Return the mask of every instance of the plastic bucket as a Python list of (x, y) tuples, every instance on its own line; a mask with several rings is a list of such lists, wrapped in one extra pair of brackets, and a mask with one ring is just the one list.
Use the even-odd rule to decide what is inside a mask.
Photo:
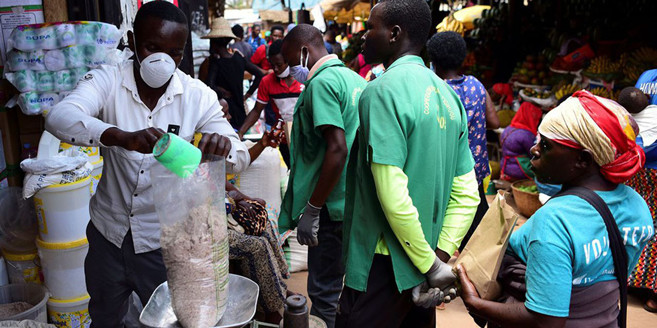
[(91, 163), (95, 163), (101, 159), (99, 149), (100, 148), (96, 147), (74, 146), (63, 142), (59, 144), (59, 152), (61, 152), (71, 148), (77, 149), (79, 151), (84, 153), (89, 157), (88, 161)]
[(33, 320), (38, 322), (47, 323), (46, 304), (49, 297), (49, 293), (44, 286), (30, 283), (31, 284), (12, 284), (0, 287), (0, 304), (4, 304), (16, 302), (25, 302), (33, 305), (33, 307), (21, 313), (4, 318), (2, 320)]
[(36, 210), (39, 229), (39, 236), (41, 240), (47, 243), (64, 243), (79, 240), (86, 237), (86, 227), (90, 220), (89, 207), (89, 202), (91, 197), (90, 186), (92, 177), (88, 177), (72, 183), (52, 185), (39, 191), (34, 197), (34, 202)]
[(88, 294), (80, 298), (68, 300), (59, 300), (50, 298), (47, 303), (48, 322), (60, 328), (88, 328), (91, 324), (91, 319), (88, 310), (88, 306), (90, 299)]
[(99, 160), (97, 162), (91, 163), (93, 165), (93, 169), (91, 173), (91, 183), (90, 187), (92, 197), (95, 194), (100, 180), (102, 176), (103, 166), (103, 160), (102, 155)]
[(42, 284), (43, 281), (39, 263), (39, 259), (36, 252), (35, 253), (21, 254), (14, 254), (3, 251), (3, 255), (6, 261), (7, 267), (7, 275), (10, 284), (18, 284), (31, 283)]
[(88, 251), (88, 242), (86, 238), (67, 243), (47, 243), (37, 238), (37, 246), (44, 276), (44, 281), (54, 299), (63, 300), (68, 300), (78, 298), (87, 295), (84, 270), (84, 261)]

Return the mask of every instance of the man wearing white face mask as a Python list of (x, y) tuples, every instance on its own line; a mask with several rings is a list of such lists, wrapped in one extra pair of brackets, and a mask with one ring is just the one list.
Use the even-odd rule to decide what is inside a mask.
[(312, 303), (311, 314), (318, 316), (332, 328), (334, 324), (337, 303), (342, 284), (344, 269), (341, 258), (342, 244), (342, 220), (344, 215), (346, 162), (358, 128), (358, 100), (366, 85), (365, 80), (347, 67), (334, 55), (328, 55), (321, 32), (311, 25), (301, 24), (293, 29), (283, 41), (282, 54), (290, 67), (290, 74), (298, 81), (304, 83), (305, 87), (296, 104), (291, 140), (291, 169), (287, 192), (283, 201), (279, 225), (283, 231), (297, 226), (297, 238), (301, 244), (311, 246), (308, 251), (308, 293)]
[(134, 60), (115, 66), (107, 66), (91, 71), (80, 80), (75, 90), (49, 112), (46, 118), (46, 129), (65, 142), (83, 146), (100, 146), (104, 159), (103, 177), (90, 204), (91, 221), (87, 228), (89, 251), (85, 262), (86, 284), (90, 296), (89, 311), (94, 327), (122, 327), (128, 305), (126, 301), (134, 290), (143, 304), (147, 302), (154, 289), (167, 278), (160, 248), (160, 227), (153, 203), (150, 170), (156, 161), (152, 154), (153, 145), (165, 131), (176, 134), (190, 142), (197, 131), (203, 134), (199, 147), (203, 153), (225, 156), (229, 173), (244, 170), (250, 161), (248, 151), (223, 115), (216, 93), (200, 81), (192, 78), (177, 69), (182, 57), (188, 34), (187, 19), (181, 10), (167, 1), (154, 1), (143, 5), (137, 13), (134, 22), (134, 32), (128, 32), (129, 48), (135, 52)]
[[(255, 124), (264, 109), (266, 123), (272, 127), (276, 125), (279, 118), (287, 122), (293, 122), (294, 109), (298, 98), (304, 87), (304, 85), (295, 80), (290, 74), (288, 65), (281, 54), (282, 40), (276, 40), (269, 46), (267, 57), (274, 71), (262, 79), (259, 86), (257, 96), (257, 101), (254, 107), (247, 116), (244, 123), (237, 133), (241, 137)], [(280, 144), (280, 150), (286, 163), (289, 168), (289, 150), (287, 141)], [(273, 115), (269, 115), (268, 110), (273, 111)], [(269, 121), (270, 116), (274, 119)]]

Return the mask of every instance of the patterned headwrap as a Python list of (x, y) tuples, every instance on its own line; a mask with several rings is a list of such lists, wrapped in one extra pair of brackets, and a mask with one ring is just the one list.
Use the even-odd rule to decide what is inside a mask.
[(643, 151), (635, 142), (636, 134), (631, 125), (631, 116), (622, 106), (611, 100), (595, 96), (587, 91), (583, 90), (575, 93), (545, 116), (538, 130), (540, 134), (556, 142), (569, 147), (579, 149), (587, 149), (592, 152), (595, 161), (601, 168), (602, 175), (608, 180), (614, 183), (622, 183), (630, 178), (643, 167), (645, 160), (645, 155)]

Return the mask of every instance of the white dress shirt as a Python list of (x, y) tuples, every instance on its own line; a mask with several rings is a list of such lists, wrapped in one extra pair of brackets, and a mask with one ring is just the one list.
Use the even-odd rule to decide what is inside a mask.
[(104, 160), (103, 175), (97, 190), (90, 203), (90, 213), (92, 222), (108, 241), (120, 248), (127, 231), (131, 230), (136, 254), (160, 249), (160, 226), (154, 205), (150, 177), (150, 169), (156, 162), (152, 154), (143, 154), (118, 147), (105, 147), (100, 142), (100, 137), (105, 130), (112, 127), (131, 132), (153, 127), (169, 132), (174, 131), (185, 140), (191, 141), (195, 133), (218, 133), (231, 139), (232, 147), (227, 159), (227, 173), (238, 173), (249, 165), (250, 157), (247, 149), (223, 115), (215, 93), (201, 81), (192, 78), (179, 70), (174, 74), (166, 90), (152, 111), (140, 99), (134, 76), (133, 61), (129, 61), (119, 66), (105, 66), (91, 71), (82, 78), (75, 89), (46, 115), (46, 129), (64, 142), (81, 146), (100, 146)]

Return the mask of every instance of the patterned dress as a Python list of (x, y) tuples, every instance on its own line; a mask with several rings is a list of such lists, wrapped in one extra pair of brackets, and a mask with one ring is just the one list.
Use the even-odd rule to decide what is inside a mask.
[(459, 97), (466, 111), (468, 118), (469, 145), (475, 162), (475, 171), (478, 183), (481, 184), (484, 178), (490, 174), (490, 170), (488, 161), (486, 131), (486, 90), (482, 83), (474, 77), (470, 75), (457, 79), (446, 80)]
[[(640, 256), (637, 264), (629, 278), (629, 287), (642, 288), (650, 289), (653, 293), (657, 293), (657, 233), (648, 243), (645, 247)], [(646, 201), (650, 209), (653, 218), (654, 228), (657, 229), (657, 188), (654, 187), (657, 183), (657, 169), (646, 168), (638, 172), (631, 180), (625, 184), (631, 187), (641, 195)]]

